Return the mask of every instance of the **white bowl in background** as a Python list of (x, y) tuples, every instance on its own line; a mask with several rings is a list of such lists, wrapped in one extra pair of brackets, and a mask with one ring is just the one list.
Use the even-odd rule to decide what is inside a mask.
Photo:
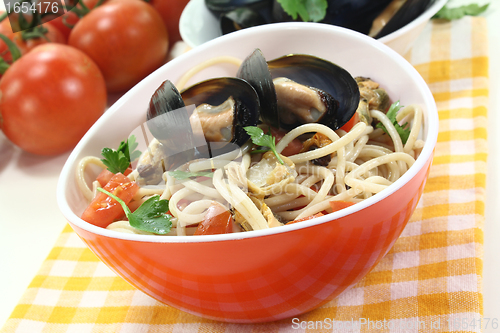
[[(185, 8), (180, 18), (179, 26), (181, 37), (189, 46), (193, 48), (222, 35), (217, 17), (211, 13), (205, 5), (204, 0), (191, 0)], [(445, 4), (449, 0), (435, 0), (435, 2), (423, 13), (416, 19), (405, 26), (386, 36), (379, 39), (382, 43), (384, 43), (403, 56), (409, 50), (428, 22)]]

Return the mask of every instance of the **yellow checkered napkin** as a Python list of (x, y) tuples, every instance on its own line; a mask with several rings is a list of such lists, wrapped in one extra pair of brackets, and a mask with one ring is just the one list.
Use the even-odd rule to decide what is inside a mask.
[(423, 196), (410, 222), (390, 253), (358, 284), (321, 308), (298, 317), (267, 324), (255, 325), (224, 324), (200, 318), (161, 304), (132, 287), (114, 274), (90, 252), (70, 228), (65, 228), (57, 243), (3, 328), (1, 332), (74, 332), (78, 333), (95, 332), (285, 332), (309, 331), (350, 332), (480, 332), (482, 311), (482, 273), (484, 202), (487, 150), (488, 61), (486, 24), (484, 18), (465, 18), (451, 23), (436, 21), (428, 25), (413, 49), (407, 56), (419, 71), (432, 89), (439, 110), (440, 130), (434, 161)]

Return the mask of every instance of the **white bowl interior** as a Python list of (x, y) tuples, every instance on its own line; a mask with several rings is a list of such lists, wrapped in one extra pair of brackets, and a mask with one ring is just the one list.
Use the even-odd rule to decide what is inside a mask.
[[(243, 30), (214, 40), (202, 45), (171, 61), (151, 74), (128, 92), (119, 100), (101, 117), (81, 140), (69, 157), (61, 173), (57, 191), (58, 203), (65, 217), (76, 226), (95, 233), (119, 238), (158, 242), (200, 241), (200, 237), (205, 241), (251, 237), (297, 229), (345, 215), (373, 204), (396, 190), (413, 177), (431, 156), (437, 139), (438, 125), (437, 111), (434, 100), (425, 82), (418, 73), (405, 59), (383, 44), (371, 38), (353, 31), (333, 26), (303, 23), (282, 23)], [(88, 224), (79, 218), (87, 204), (75, 181), (75, 169), (79, 160), (87, 155), (100, 156), (100, 152), (103, 147), (116, 147), (138, 126), (146, 120), (146, 112), (151, 96), (164, 80), (168, 79), (174, 83), (187, 71), (194, 66), (210, 58), (225, 55), (232, 56), (243, 59), (256, 48), (260, 48), (268, 60), (290, 53), (299, 53), (312, 54), (329, 60), (343, 67), (353, 75), (369, 77), (378, 82), (386, 89), (393, 101), (400, 100), (402, 105), (418, 104), (423, 107), (425, 116), (423, 134), (426, 144), (414, 166), (389, 188), (361, 203), (311, 222), (295, 224), (287, 228), (276, 228), (246, 233), (193, 237), (165, 237), (123, 234), (104, 229)], [(237, 68), (232, 65), (223, 64), (200, 72), (192, 78), (192, 82), (218, 76), (234, 76)]]

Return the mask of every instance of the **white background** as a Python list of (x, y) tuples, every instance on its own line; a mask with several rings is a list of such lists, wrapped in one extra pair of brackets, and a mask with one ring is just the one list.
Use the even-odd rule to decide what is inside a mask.
[[(15, 147), (0, 133), (0, 328), (4, 324), (52, 248), (56, 240), (66, 224), (56, 204), (56, 186), (59, 173), (69, 153), (52, 158), (46, 158), (25, 154)], [(487, 183), (487, 194), (483, 285), (484, 297), (484, 318), (500, 318), (500, 210), (496, 208), (500, 200), (500, 132), (496, 126), (499, 122), (500, 103), (498, 97), (500, 93), (500, 83), (498, 78), (500, 71), (500, 0), (490, 0), (491, 4), (487, 12), (482, 15), (488, 19), (490, 51), (490, 105), (488, 119), (489, 124), (488, 135), (489, 149)], [(472, 3), (472, 0), (451, 0), (450, 6)], [(500, 332), (496, 330), (488, 329), (483, 332)], [(477, 2), (484, 5), (487, 1), (479, 0)]]

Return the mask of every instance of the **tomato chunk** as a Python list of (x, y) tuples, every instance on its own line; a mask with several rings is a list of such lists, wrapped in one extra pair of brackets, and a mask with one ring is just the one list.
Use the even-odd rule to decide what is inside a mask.
[(354, 126), (355, 125), (359, 122), (359, 116), (358, 112), (355, 112), (355, 113), (347, 123), (343, 125), (340, 129), (345, 130), (343, 131), (349, 132)]
[[(110, 180), (115, 174), (108, 170), (109, 169), (105, 169), (101, 171), (101, 173), (97, 176), (96, 180), (100, 183), (101, 187), (104, 187)], [(127, 168), (123, 174), (126, 176), (132, 172), (132, 168), (130, 167), (128, 168)]]
[(355, 204), (354, 202), (342, 201), (330, 201), (329, 203), (333, 211), (334, 212), (335, 212), (353, 205)]
[[(287, 156), (291, 156), (300, 153), (301, 150), (303, 146), (302, 142), (298, 139), (296, 138), (290, 142), (284, 149), (281, 153), (282, 155)], [(276, 144), (282, 139), (287, 132), (285, 131), (274, 128), (271, 128), (271, 132), (272, 136), (276, 138)]]
[(234, 221), (231, 214), (225, 207), (218, 203), (214, 202), (208, 209), (205, 216), (204, 220), (199, 224), (194, 234), (195, 235), (206, 235), (221, 234), (232, 233)]
[(323, 216), (325, 215), (321, 212), (319, 212), (313, 215), (302, 218), (288, 222), (287, 225), (312, 219)]
[[(100, 192), (97, 195), (83, 213), (81, 218), (86, 221), (97, 226), (105, 228), (116, 219), (124, 215), (123, 209), (119, 203), (104, 193)], [(121, 173), (114, 174), (103, 189), (115, 195), (128, 204), (139, 189), (139, 186)]]

